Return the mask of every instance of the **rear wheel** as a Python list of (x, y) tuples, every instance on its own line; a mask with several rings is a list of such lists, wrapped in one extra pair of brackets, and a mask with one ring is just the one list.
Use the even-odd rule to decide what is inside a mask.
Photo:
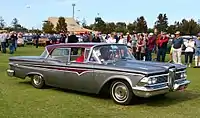
[(41, 89), (45, 86), (45, 82), (42, 76), (40, 75), (33, 75), (32, 79), (31, 77), (31, 82), (33, 86), (34, 87), (40, 89)]
[(134, 97), (135, 97), (132, 91), (131, 87), (128, 82), (121, 80), (116, 80), (118, 81), (114, 81), (111, 85), (110, 90), (110, 94), (112, 98), (115, 103), (123, 105), (127, 105), (131, 104), (131, 102), (133, 98)]

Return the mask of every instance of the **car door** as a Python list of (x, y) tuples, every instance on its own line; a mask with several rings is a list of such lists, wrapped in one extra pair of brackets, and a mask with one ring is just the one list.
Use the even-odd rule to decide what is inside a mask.
[(44, 74), (46, 78), (46, 83), (53, 86), (59, 87), (63, 87), (63, 81), (65, 81), (64, 73), (66, 70), (66, 66), (65, 68), (66, 63), (69, 58), (70, 54), (70, 48), (58, 48), (54, 49), (50, 55), (49, 55), (45, 61), (45, 65), (43, 66), (44, 70), (43, 70), (45, 74)]
[[(66, 64), (66, 71), (64, 73), (65, 78), (63, 84), (70, 89), (86, 92), (89, 92), (94, 93), (95, 90), (97, 86), (97, 84), (94, 78), (94, 76), (93, 69), (94, 65), (93, 63), (89, 63), (85, 61), (81, 63), (76, 62), (72, 60), (70, 62)], [(87, 57), (89, 56), (86, 56), (86, 53), (88, 53), (88, 51), (86, 48), (84, 56)], [(73, 56), (75, 56), (74, 54)]]

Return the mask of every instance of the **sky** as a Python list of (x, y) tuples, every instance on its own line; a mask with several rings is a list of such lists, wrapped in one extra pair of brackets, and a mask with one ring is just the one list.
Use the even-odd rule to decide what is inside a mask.
[(125, 23), (133, 22), (137, 17), (144, 16), (146, 20), (149, 27), (153, 27), (159, 13), (166, 13), (169, 20), (169, 24), (173, 24), (175, 21), (179, 21), (184, 18), (188, 19), (192, 18), (197, 21), (200, 19), (199, 9), (200, 0), (142, 0), (84, 0), (0, 0), (1, 4), (0, 9), (0, 14), (6, 22), (7, 26), (11, 24), (13, 18), (17, 18), (20, 24), (28, 28), (37, 28), (41, 29), (42, 25), (42, 21), (46, 20), (50, 17), (57, 17), (61, 16), (68, 17), (72, 17), (72, 3), (76, 3), (75, 10), (75, 18), (81, 20), (84, 18), (86, 19), (86, 23), (89, 24), (94, 23), (94, 18), (99, 15), (106, 22), (127, 22)]

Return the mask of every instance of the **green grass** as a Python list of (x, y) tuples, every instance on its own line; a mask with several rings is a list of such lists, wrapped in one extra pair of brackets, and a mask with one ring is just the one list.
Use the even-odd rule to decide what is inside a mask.
[[(104, 99), (92, 95), (88, 95), (49, 87), (49, 88), (41, 90), (36, 89), (31, 86), (29, 80), (22, 80), (14, 78), (8, 77), (6, 74), (6, 70), (8, 66), (8, 58), (12, 55), (8, 54), (0, 54), (0, 118), (96, 118), (100, 117), (113, 118), (144, 118), (142, 117), (151, 118), (160, 118), (164, 117), (175, 118), (195, 118), (199, 117), (200, 113), (200, 77), (199, 75), (200, 69), (188, 68), (188, 79), (192, 82), (189, 86), (187, 90), (183, 92), (177, 92), (168, 94), (166, 97), (155, 97), (150, 99), (142, 100), (137, 105), (125, 106), (116, 105), (112, 100), (108, 99)], [(41, 47), (37, 49), (29, 46), (30, 47), (20, 47), (14, 55), (38, 55), (45, 49)]]

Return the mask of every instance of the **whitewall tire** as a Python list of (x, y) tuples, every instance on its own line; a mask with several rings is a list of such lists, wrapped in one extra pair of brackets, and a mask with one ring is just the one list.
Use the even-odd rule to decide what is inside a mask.
[(32, 79), (31, 77), (31, 82), (33, 86), (34, 87), (40, 89), (44, 87), (45, 86), (45, 82), (42, 76), (40, 75), (33, 75)]
[(132, 93), (132, 89), (128, 82), (121, 80), (116, 80), (118, 81), (114, 81), (111, 85), (110, 90), (110, 94), (115, 103), (123, 105), (127, 105), (131, 104), (132, 99), (134, 96), (133, 91)]

